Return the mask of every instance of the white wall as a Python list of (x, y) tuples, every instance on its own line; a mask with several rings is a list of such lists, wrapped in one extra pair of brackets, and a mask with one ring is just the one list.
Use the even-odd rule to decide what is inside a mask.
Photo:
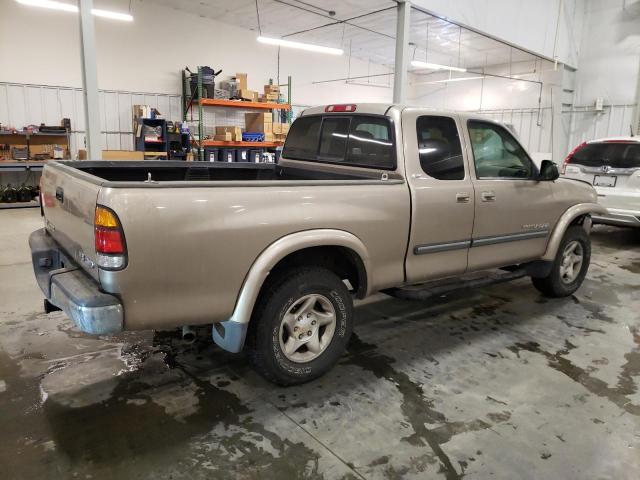
[(557, 57), (560, 62), (574, 66), (578, 63), (579, 45), (585, 6), (585, 0), (418, 0), (412, 0), (415, 5), (509, 43), (529, 50), (539, 55), (552, 59)]
[[(277, 75), (277, 47), (258, 44), (253, 32), (145, 2), (132, 2), (133, 23), (96, 18), (98, 84), (100, 89), (180, 94), (179, 70), (187, 66), (208, 65), (222, 70), (225, 75), (247, 72), (249, 87), (258, 90), (271, 78)], [(21, 5), (13, 0), (0, 0), (0, 81), (8, 82), (59, 85), (73, 87), (81, 86), (80, 59), (77, 15)], [(282, 49), (280, 57), (280, 80), (284, 83), (288, 74), (293, 76), (293, 103), (306, 105), (345, 101), (390, 101), (393, 89), (348, 85), (343, 82), (314, 85), (314, 81), (348, 76), (348, 60), (346, 56), (335, 57), (330, 55)], [(367, 74), (368, 65), (352, 58), (351, 75)], [(371, 73), (385, 73), (384, 67), (373, 67)], [(108, 6), (111, 2), (96, 3), (100, 6)]]
[(640, 1), (589, 0), (587, 4), (587, 17), (576, 79), (576, 104), (581, 105), (593, 104), (597, 97), (603, 97), (606, 104), (635, 104), (640, 64)]
[[(638, 134), (638, 102), (640, 76), (640, 0), (587, 0), (587, 14), (578, 69), (575, 80), (575, 95), (570, 134), (570, 145), (574, 146), (585, 140), (610, 136), (629, 135), (632, 124)], [(597, 97), (603, 97), (605, 108), (601, 113), (592, 110)]]

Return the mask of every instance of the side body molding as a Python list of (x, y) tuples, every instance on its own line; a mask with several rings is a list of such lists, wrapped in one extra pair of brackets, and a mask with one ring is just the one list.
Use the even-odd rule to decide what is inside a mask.
[(243, 347), (250, 318), (260, 290), (271, 270), (278, 262), (290, 254), (306, 248), (324, 246), (335, 246), (349, 248), (359, 256), (363, 264), (367, 279), (367, 285), (371, 285), (369, 256), (366, 247), (360, 239), (351, 233), (342, 230), (328, 229), (318, 229), (298, 232), (287, 235), (272, 243), (260, 254), (251, 267), (241, 288), (233, 313), (228, 320), (214, 324), (212, 330), (212, 337), (216, 344), (222, 348), (233, 353), (239, 352)]
[[(554, 261), (561, 241), (566, 230), (573, 220), (581, 216), (588, 214), (602, 214), (607, 212), (607, 209), (595, 203), (581, 203), (571, 207), (564, 212), (558, 221), (552, 233), (545, 252), (541, 260), (546, 261)], [(591, 225), (591, 221), (582, 226), (587, 229), (587, 234)]]

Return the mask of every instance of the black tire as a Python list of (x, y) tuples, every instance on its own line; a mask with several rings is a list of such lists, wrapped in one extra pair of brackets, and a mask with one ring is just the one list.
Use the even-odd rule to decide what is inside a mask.
[[(591, 251), (591, 245), (589, 237), (582, 227), (577, 224), (568, 228), (559, 246), (558, 251), (551, 270), (548, 276), (539, 278), (532, 277), (533, 286), (546, 296), (555, 298), (568, 296), (574, 293), (581, 285), (587, 273), (589, 267)], [(562, 280), (560, 270), (563, 260), (563, 253), (568, 245), (574, 241), (578, 241), (582, 249), (583, 260), (578, 274), (572, 282), (568, 283)]]
[[(301, 384), (317, 378), (327, 372), (338, 360), (346, 348), (353, 329), (353, 307), (351, 295), (339, 277), (327, 269), (316, 267), (302, 267), (280, 273), (278, 278), (272, 279), (261, 294), (255, 307), (249, 327), (247, 339), (247, 351), (250, 362), (257, 372), (273, 383), (284, 386)], [(283, 316), (300, 298), (311, 294), (321, 295), (331, 302), (335, 312), (335, 330), (328, 345), (316, 358), (304, 363), (295, 362), (286, 357), (280, 342), (280, 327)]]

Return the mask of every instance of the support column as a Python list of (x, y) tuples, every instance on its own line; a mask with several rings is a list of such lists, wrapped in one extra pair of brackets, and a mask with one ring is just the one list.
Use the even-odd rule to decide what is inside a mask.
[(102, 160), (98, 88), (97, 79), (96, 47), (94, 21), (92, 13), (93, 5), (93, 0), (79, 0), (81, 55), (81, 62), (83, 85), (83, 93), (87, 156), (87, 160)]
[(406, 103), (407, 79), (408, 56), (409, 54), (408, 49), (410, 30), (410, 21), (411, 3), (407, 0), (397, 0), (397, 16), (396, 39), (395, 57), (394, 78), (393, 103), (399, 104)]
[(633, 124), (631, 129), (632, 131), (632, 135), (636, 136), (640, 136), (640, 61), (639, 63), (637, 90), (635, 100), (635, 113), (633, 116)]

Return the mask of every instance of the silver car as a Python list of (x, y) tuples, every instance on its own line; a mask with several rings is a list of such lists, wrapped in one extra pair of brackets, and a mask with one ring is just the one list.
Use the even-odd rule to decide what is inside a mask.
[(617, 137), (594, 140), (580, 144), (566, 157), (562, 169), (562, 175), (569, 178), (581, 180), (593, 185), (598, 195), (598, 202), (608, 210), (607, 215), (593, 215), (593, 222), (619, 226), (629, 226), (640, 227), (640, 137)]

